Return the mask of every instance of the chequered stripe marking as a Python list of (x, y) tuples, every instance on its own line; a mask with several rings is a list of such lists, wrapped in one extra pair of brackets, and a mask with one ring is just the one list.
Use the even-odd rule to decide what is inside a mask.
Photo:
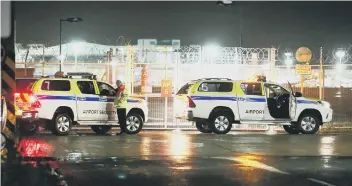
[(7, 96), (6, 103), (7, 101), (7, 121), (6, 123), (7, 129), (8, 127), (11, 132), (15, 132), (16, 121), (14, 104), (13, 95), (11, 95), (15, 89), (16, 85), (15, 78), (15, 63), (12, 59), (7, 56), (5, 61), (2, 67), (2, 83), (3, 87), (2, 88), (4, 92)]

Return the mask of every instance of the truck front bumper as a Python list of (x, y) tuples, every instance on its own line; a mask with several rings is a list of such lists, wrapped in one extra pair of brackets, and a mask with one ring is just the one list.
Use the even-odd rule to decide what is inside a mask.
[(330, 107), (327, 112), (322, 116), (323, 123), (331, 122), (332, 120), (333, 115), (333, 111)]

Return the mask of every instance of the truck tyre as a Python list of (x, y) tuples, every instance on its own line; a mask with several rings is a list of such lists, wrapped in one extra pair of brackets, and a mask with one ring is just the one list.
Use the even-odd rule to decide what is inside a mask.
[(32, 136), (32, 135), (36, 134), (36, 133), (38, 129), (38, 127), (36, 123), (32, 122), (30, 122), (21, 121), (17, 123), (20, 125), (19, 126), (20, 134), (24, 136)]
[(307, 113), (308, 114), (304, 114), (299, 118), (298, 122), (298, 126), (302, 134), (314, 134), (319, 130), (321, 121), (320, 120), (315, 114)]
[(92, 128), (91, 129), (97, 134), (105, 134), (109, 132), (111, 130), (112, 126), (110, 125), (94, 125), (90, 127)]
[(198, 130), (199, 131), (203, 133), (212, 133), (212, 131), (210, 127), (209, 126), (209, 122), (203, 121), (196, 121), (196, 127)]
[(140, 132), (142, 128), (144, 123), (142, 118), (139, 114), (135, 113), (130, 113), (127, 115), (126, 122), (126, 133), (129, 134), (136, 134)]
[(299, 134), (301, 132), (299, 128), (291, 124), (292, 125), (283, 125), (284, 130), (288, 133), (291, 134)]
[(72, 118), (66, 113), (59, 113), (55, 115), (53, 121), (52, 121), (53, 123), (51, 127), (51, 132), (56, 135), (61, 135), (59, 136), (67, 135), (70, 133), (72, 125)]
[(232, 118), (230, 113), (221, 111), (222, 112), (217, 112), (212, 115), (211, 120), (210, 127), (213, 133), (214, 132), (216, 134), (225, 134), (229, 132), (231, 130), (232, 126), (233, 118)]

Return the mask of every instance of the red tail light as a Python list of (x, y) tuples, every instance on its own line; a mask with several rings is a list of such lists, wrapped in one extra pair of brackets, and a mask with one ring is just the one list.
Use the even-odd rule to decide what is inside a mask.
[(31, 94), (30, 96), (29, 94), (29, 102), (31, 103), (31, 107), (34, 108), (41, 108), (41, 104), (39, 100), (38, 100), (36, 96)]
[(191, 108), (195, 108), (196, 106), (196, 105), (193, 101), (189, 96), (187, 96), (188, 100), (188, 107)]
[[(35, 95), (33, 95), (31, 91), (28, 91), (24, 93), (14, 93), (14, 95), (17, 103), (18, 98), (22, 100), (22, 104), (28, 105), (29, 107), (29, 103), (31, 108), (41, 108), (41, 104)], [(28, 101), (27, 98), (24, 94), (28, 94)]]

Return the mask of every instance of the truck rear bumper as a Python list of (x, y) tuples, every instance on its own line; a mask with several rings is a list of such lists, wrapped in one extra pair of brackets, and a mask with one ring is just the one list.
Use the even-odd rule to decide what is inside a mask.
[(22, 122), (30, 122), (37, 121), (39, 119), (38, 115), (38, 111), (23, 111), (21, 115), (17, 115), (16, 118), (17, 121)]
[(194, 121), (205, 120), (200, 118), (195, 118), (193, 114), (193, 111), (185, 111), (183, 115), (182, 116), (178, 116), (175, 118), (180, 119), (182, 119), (190, 121)]

